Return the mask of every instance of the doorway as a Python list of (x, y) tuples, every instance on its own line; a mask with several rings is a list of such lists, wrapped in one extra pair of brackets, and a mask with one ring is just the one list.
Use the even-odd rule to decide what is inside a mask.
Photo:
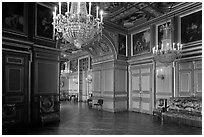
[(129, 98), (130, 100), (129, 109), (132, 111), (144, 113), (151, 114), (152, 112), (152, 98), (153, 100), (152, 93), (152, 71), (153, 65), (148, 65), (133, 66), (131, 67), (130, 78), (130, 91)]

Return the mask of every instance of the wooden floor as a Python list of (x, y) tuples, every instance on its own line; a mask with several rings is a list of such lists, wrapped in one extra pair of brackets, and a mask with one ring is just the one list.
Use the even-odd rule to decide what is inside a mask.
[(126, 112), (114, 113), (101, 111), (94, 109), (89, 109), (86, 103), (61, 102), (61, 122), (58, 124), (52, 124), (41, 127), (29, 129), (17, 129), (7, 134), (13, 134), (17, 135), (21, 134), (26, 135), (198, 135), (202, 134), (202, 129), (183, 125), (181, 126), (174, 124), (164, 124), (162, 125), (160, 121), (153, 118), (152, 115), (142, 114), (134, 112)]

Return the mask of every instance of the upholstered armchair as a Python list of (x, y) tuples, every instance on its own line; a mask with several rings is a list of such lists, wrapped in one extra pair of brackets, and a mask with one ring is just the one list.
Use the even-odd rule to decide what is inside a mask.
[(55, 122), (59, 122), (60, 120), (60, 107), (59, 96), (53, 95), (41, 95), (40, 98), (40, 119), (43, 126), (46, 123)]

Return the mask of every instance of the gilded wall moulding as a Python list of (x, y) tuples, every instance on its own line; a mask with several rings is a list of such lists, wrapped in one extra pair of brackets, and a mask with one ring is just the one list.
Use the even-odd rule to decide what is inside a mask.
[(111, 53), (111, 50), (107, 43), (105, 41), (101, 41), (103, 42), (100, 42), (98, 46), (99, 46), (101, 51), (100, 54), (102, 56), (106, 55)]

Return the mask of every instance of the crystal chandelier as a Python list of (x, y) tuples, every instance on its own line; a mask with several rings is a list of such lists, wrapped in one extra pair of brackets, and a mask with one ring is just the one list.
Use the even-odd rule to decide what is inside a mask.
[(88, 14), (87, 11), (86, 2), (70, 2), (72, 3), (67, 2), (67, 11), (64, 16), (61, 13), (61, 4), (59, 1), (59, 14), (57, 14), (57, 9), (55, 6), (55, 10), (53, 13), (53, 31), (55, 35), (56, 36), (61, 39), (62, 38), (63, 38), (67, 41), (74, 44), (77, 48), (80, 48), (87, 45), (88, 44), (100, 34), (102, 34), (103, 22), (103, 12), (101, 9), (100, 14), (100, 19), (99, 16), (99, 8), (97, 5), (96, 10), (96, 17), (95, 19), (93, 15), (91, 15), (91, 2), (89, 2), (89, 10)]
[(180, 54), (182, 49), (182, 44), (178, 43), (172, 43), (171, 37), (171, 33), (172, 29), (171, 24), (168, 25), (167, 21), (162, 27), (163, 35), (162, 44), (159, 46), (161, 47), (160, 50), (158, 45), (157, 44), (155, 48), (154, 46), (152, 50), (153, 51), (154, 59), (156, 62), (165, 63), (163, 64), (167, 65), (171, 63), (175, 61), (174, 60), (178, 57), (179, 57)]

